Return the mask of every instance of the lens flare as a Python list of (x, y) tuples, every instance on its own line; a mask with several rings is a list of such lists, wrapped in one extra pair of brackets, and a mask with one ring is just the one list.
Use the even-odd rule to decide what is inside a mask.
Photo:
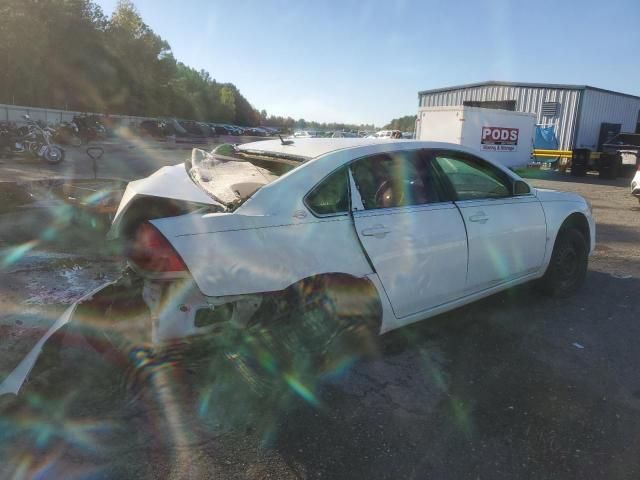
[(19, 261), (27, 254), (39, 245), (39, 240), (31, 240), (20, 245), (13, 247), (7, 249), (1, 254), (0, 267), (5, 268), (9, 267)]
[(294, 392), (309, 403), (314, 406), (319, 406), (319, 402), (317, 398), (309, 388), (304, 385), (297, 379), (291, 375), (285, 373), (284, 379)]

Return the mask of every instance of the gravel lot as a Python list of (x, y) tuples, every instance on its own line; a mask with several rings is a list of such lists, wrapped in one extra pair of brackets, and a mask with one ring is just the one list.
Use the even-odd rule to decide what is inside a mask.
[[(125, 446), (104, 448), (89, 425), (116, 424), (113, 418), (91, 418), (91, 410), (64, 412), (44, 398), (44, 415), (36, 418), (0, 418), (0, 477), (43, 474), (49, 478), (72, 478), (92, 475), (96, 478), (308, 478), (349, 479), (448, 478), (491, 479), (640, 478), (640, 347), (640, 204), (629, 195), (628, 180), (603, 181), (591, 176), (581, 179), (546, 174), (544, 179), (532, 179), (536, 186), (577, 192), (591, 200), (597, 221), (597, 250), (591, 258), (587, 282), (578, 295), (565, 301), (542, 297), (527, 285), (384, 336), (382, 357), (357, 363), (325, 383), (312, 403), (298, 397), (281, 404), (244, 402), (231, 392), (215, 397), (217, 417), (209, 423), (198, 418), (202, 405), (161, 386), (143, 416), (128, 419), (136, 433)], [(119, 267), (119, 252), (103, 246), (100, 232), (73, 225), (54, 238), (40, 242), (9, 267), (0, 268), (0, 371), (9, 371), (71, 300), (68, 290), (114, 277)], [(0, 209), (0, 249), (23, 245), (52, 220), (50, 208), (20, 207)], [(175, 163), (186, 152), (114, 147), (105, 158), (104, 170), (111, 173), (133, 166), (130, 175), (145, 175), (161, 164)], [(33, 173), (17, 169), (16, 179), (32, 179)], [(64, 388), (77, 389), (74, 371)]]

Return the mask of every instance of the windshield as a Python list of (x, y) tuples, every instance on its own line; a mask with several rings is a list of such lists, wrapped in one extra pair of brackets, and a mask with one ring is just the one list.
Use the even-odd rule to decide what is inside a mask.
[(270, 183), (283, 174), (296, 167), (281, 163), (275, 158), (271, 159), (265, 152), (256, 152), (248, 153), (242, 152), (233, 145), (229, 144), (222, 144), (210, 152), (196, 148), (192, 149), (191, 159), (185, 162), (185, 167), (192, 181), (216, 201), (224, 205), (229, 212), (236, 208), (263, 186)]

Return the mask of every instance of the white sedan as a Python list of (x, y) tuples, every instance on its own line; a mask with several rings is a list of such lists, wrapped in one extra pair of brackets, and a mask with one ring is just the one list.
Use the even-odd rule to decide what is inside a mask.
[[(377, 335), (461, 306), (522, 283), (538, 280), (543, 290), (558, 297), (572, 295), (584, 282), (589, 255), (595, 247), (595, 225), (589, 202), (575, 194), (533, 188), (513, 172), (483, 158), (472, 150), (453, 144), (397, 140), (297, 138), (293, 140), (271, 140), (235, 146), (222, 145), (210, 153), (196, 149), (187, 163), (163, 168), (147, 178), (129, 183), (115, 218), (110, 235), (128, 239), (130, 269), (123, 279), (81, 300), (78, 304), (104, 306), (114, 301), (114, 290), (144, 299), (151, 323), (148, 339), (157, 345), (193, 335), (223, 335), (226, 329), (279, 329), (287, 344), (328, 353), (332, 344), (351, 345)], [(0, 392), (17, 391), (46, 340), (74, 316), (76, 304), (51, 329)]]
[(640, 202), (640, 165), (639, 165), (635, 174), (631, 182), (631, 194), (636, 197)]

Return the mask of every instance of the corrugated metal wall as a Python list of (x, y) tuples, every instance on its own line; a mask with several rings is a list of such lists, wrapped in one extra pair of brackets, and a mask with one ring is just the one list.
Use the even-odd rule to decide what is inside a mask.
[[(24, 123), (23, 115), (28, 114), (33, 120), (42, 121), (50, 125), (54, 125), (63, 122), (70, 122), (75, 115), (88, 114), (96, 114), (91, 112), (83, 112), (44, 108), (12, 105), (0, 104), (0, 122), (5, 122)], [(116, 119), (121, 119), (126, 124), (136, 124), (152, 117), (139, 117), (113, 114), (109, 117)]]
[[(462, 106), (464, 101), (493, 101), (516, 100), (516, 111), (536, 113), (538, 124), (555, 125), (558, 139), (562, 149), (572, 147), (580, 97), (582, 90), (576, 89), (569, 89), (489, 85), (476, 87), (457, 89), (431, 93), (420, 94), (419, 102), (421, 107), (450, 106)], [(542, 117), (541, 111), (543, 102), (557, 102), (561, 105), (557, 117)]]
[(639, 119), (640, 99), (587, 89), (585, 93), (578, 127), (579, 131), (576, 140), (576, 147), (595, 149), (598, 143), (601, 123), (622, 123), (622, 132), (635, 132), (636, 126)]

